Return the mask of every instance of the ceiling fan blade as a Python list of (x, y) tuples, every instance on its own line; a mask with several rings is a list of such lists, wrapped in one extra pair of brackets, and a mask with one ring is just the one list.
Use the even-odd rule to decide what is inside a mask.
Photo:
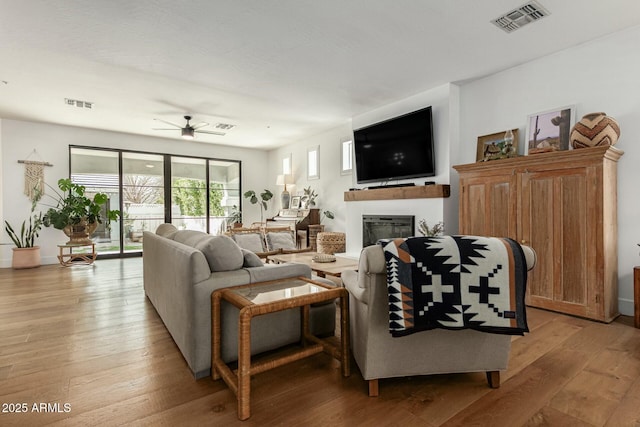
[(198, 129), (204, 127), (209, 126), (209, 123), (205, 122), (202, 122), (196, 125), (192, 125), (192, 126), (194, 129)]
[(174, 126), (179, 129), (180, 129), (182, 128), (183, 127), (174, 123), (170, 122), (160, 119), (155, 119), (153, 120), (157, 121)]
[(196, 133), (210, 134), (215, 135), (222, 136), (226, 135), (226, 133), (220, 132), (211, 131), (201, 130), (195, 130)]
[(170, 128), (152, 128), (152, 130), (169, 130), (174, 131), (178, 129)]

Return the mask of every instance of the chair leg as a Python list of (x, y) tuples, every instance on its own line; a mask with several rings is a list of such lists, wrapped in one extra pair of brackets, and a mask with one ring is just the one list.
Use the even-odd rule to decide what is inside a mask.
[(373, 380), (368, 380), (369, 393), (369, 397), (376, 397), (379, 395), (378, 380), (379, 379), (371, 379)]
[(500, 387), (500, 372), (498, 371), (489, 371), (487, 372), (486, 373), (487, 381), (490, 388), (494, 388), (495, 389)]

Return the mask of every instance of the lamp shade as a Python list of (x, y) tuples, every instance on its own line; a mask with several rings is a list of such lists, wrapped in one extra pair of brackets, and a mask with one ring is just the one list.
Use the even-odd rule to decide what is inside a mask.
[(276, 185), (281, 186), (285, 186), (288, 184), (292, 184), (293, 182), (293, 176), (290, 174), (282, 174), (277, 176), (277, 178)]

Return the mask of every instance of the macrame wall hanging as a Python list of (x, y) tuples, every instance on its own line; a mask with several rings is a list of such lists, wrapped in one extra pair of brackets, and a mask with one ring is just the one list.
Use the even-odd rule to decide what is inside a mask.
[(44, 193), (44, 170), (45, 166), (53, 166), (53, 164), (41, 160), (39, 154), (34, 149), (25, 160), (18, 160), (18, 163), (25, 164), (25, 174), (24, 193), (28, 196), (31, 201), (34, 201), (37, 196), (42, 196)]

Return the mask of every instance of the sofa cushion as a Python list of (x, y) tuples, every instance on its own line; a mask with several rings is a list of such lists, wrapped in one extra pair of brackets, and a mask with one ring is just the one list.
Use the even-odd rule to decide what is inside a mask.
[(241, 249), (244, 259), (243, 267), (260, 267), (264, 266), (264, 264), (260, 258), (253, 252), (246, 249)]
[(169, 236), (171, 236), (179, 230), (172, 224), (167, 223), (163, 223), (158, 226), (156, 230), (156, 234), (163, 237), (172, 238)]
[(239, 269), (243, 267), (244, 257), (240, 248), (232, 239), (227, 236), (222, 235), (218, 236), (213, 236), (207, 235), (207, 237), (199, 241), (194, 247), (202, 252), (207, 260), (212, 271), (227, 271)]
[(241, 233), (233, 234), (233, 240), (242, 248), (246, 249), (255, 253), (265, 252), (264, 244), (262, 235), (258, 230), (254, 233)]
[(296, 244), (292, 233), (288, 231), (283, 231), (281, 232), (266, 232), (265, 238), (267, 245), (267, 250), (272, 251), (280, 249), (296, 249)]
[(195, 248), (198, 243), (204, 239), (205, 239), (211, 236), (206, 233), (200, 231), (192, 230), (179, 230), (172, 234), (170, 238), (175, 241), (186, 245)]

